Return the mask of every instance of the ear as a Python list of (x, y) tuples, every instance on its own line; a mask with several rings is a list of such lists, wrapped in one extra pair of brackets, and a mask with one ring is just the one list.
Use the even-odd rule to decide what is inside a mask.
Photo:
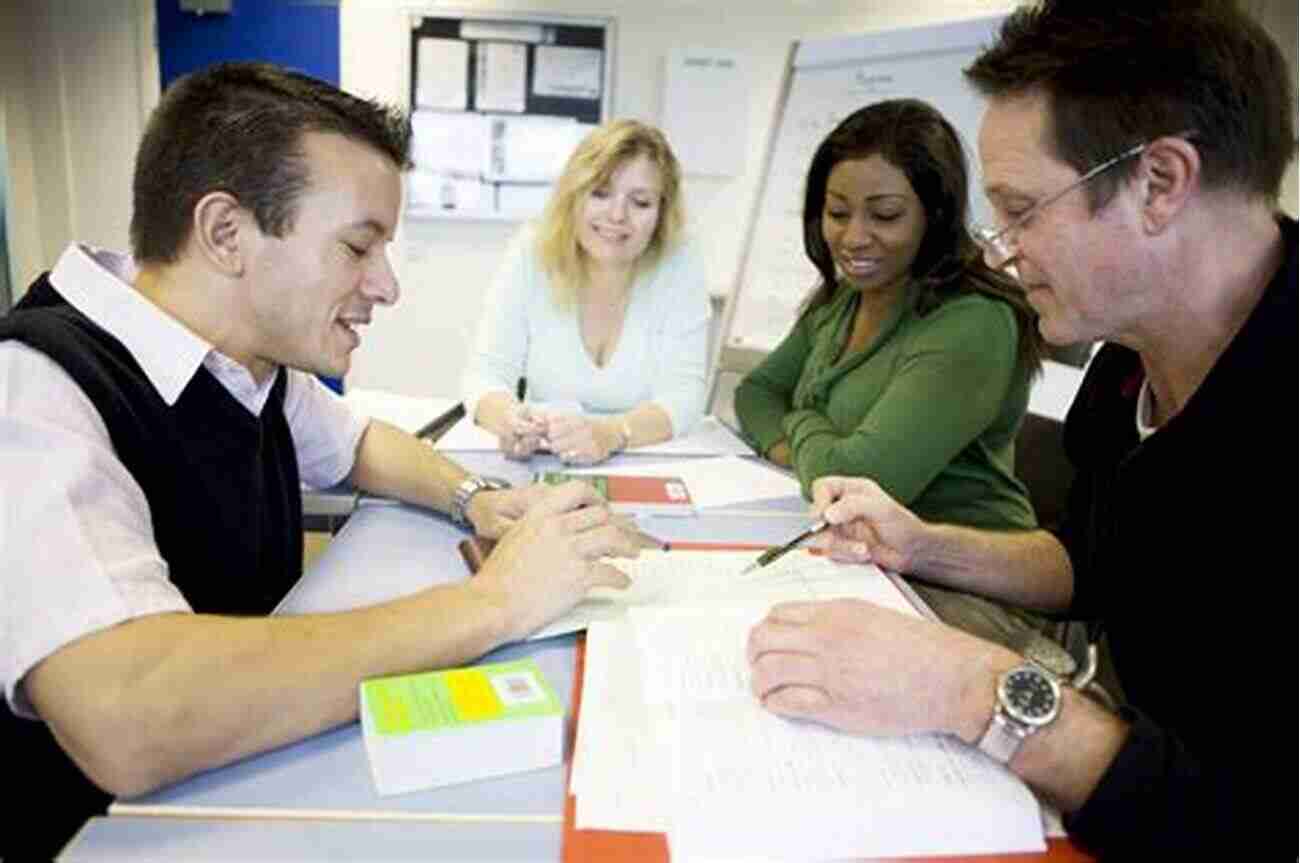
[(239, 204), (235, 197), (226, 192), (210, 192), (202, 197), (194, 207), (192, 247), (211, 266), (229, 277), (237, 277), (243, 274), (247, 249), (243, 247), (248, 238), (245, 236), (251, 227), (248, 213)]
[(1143, 194), (1141, 215), (1144, 227), (1150, 234), (1158, 234), (1164, 231), (1188, 202), (1199, 185), (1201, 166), (1199, 152), (1192, 143), (1181, 137), (1167, 136), (1156, 139), (1149, 144), (1140, 157), (1139, 180), (1142, 185)]

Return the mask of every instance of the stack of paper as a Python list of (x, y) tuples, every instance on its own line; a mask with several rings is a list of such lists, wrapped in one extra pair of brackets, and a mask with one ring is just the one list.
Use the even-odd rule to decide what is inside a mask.
[[(674, 858), (810, 860), (852, 857), (1027, 851), (1045, 848), (1037, 801), (1015, 776), (955, 739), (934, 735), (895, 739), (865, 738), (775, 716), (761, 708), (750, 694), (745, 647), (748, 632), (776, 599), (855, 597), (916, 614), (891, 580), (874, 567), (838, 566), (800, 551), (771, 565), (776, 583), (760, 593), (738, 586), (731, 600), (634, 607), (623, 618), (590, 624), (571, 788), (577, 799), (575, 825), (580, 829), (666, 831)], [(697, 571), (711, 570), (719, 581), (748, 556), (694, 552), (713, 562), (689, 564)]]

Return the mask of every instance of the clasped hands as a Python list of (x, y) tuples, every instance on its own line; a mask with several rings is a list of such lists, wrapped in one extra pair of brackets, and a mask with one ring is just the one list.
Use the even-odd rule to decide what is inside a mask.
[(615, 453), (619, 443), (619, 436), (598, 420), (582, 415), (536, 411), (523, 404), (513, 407), (507, 418), (506, 429), (499, 437), (500, 450), (508, 457), (514, 459), (525, 459), (540, 451), (550, 451), (567, 464), (588, 465), (602, 462)]

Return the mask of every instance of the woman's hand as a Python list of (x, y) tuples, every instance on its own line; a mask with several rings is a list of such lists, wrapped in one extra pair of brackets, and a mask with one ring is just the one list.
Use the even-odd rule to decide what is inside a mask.
[(547, 446), (545, 418), (532, 413), (526, 404), (516, 404), (507, 411), (505, 428), (498, 437), (500, 449), (509, 459), (525, 459)]
[(620, 443), (619, 435), (598, 420), (578, 415), (552, 415), (546, 418), (546, 436), (552, 452), (567, 464), (590, 465), (604, 461), (617, 451)]

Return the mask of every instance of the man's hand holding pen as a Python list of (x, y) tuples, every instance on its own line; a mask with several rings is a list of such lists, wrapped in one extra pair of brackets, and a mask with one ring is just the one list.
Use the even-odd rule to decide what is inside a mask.
[(830, 526), (827, 550), (832, 558), (844, 562), (873, 562), (882, 568), (897, 572), (910, 572), (926, 536), (925, 523), (909, 510), (897, 503), (872, 480), (859, 478), (825, 477), (814, 482), (812, 512), (815, 518), (823, 519)]

